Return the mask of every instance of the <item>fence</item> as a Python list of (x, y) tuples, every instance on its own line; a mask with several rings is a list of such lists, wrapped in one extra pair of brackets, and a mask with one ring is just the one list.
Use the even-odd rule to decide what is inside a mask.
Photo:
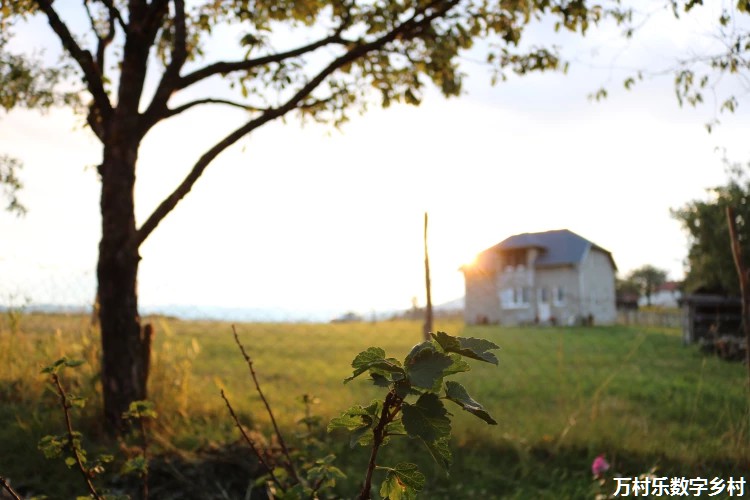
[(629, 310), (618, 310), (617, 319), (618, 324), (629, 325), (654, 326), (658, 326), (680, 328), (683, 326), (683, 314), (677, 311), (651, 311)]

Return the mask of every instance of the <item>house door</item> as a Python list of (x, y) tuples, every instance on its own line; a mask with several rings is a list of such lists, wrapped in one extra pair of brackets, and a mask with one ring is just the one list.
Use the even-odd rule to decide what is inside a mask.
[(540, 322), (546, 322), (550, 320), (551, 314), (551, 308), (549, 303), (540, 303), (538, 313)]
[(547, 288), (540, 288), (539, 292), (537, 304), (538, 306), (537, 311), (538, 317), (540, 322), (548, 322), (551, 317), (551, 310), (549, 292)]

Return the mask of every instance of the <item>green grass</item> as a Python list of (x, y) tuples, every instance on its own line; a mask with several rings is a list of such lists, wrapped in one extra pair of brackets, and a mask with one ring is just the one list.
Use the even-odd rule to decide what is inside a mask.
[[(728, 477), (745, 473), (750, 457), (746, 371), (743, 366), (703, 357), (694, 347), (682, 347), (679, 331), (673, 329), (628, 327), (556, 328), (465, 327), (454, 320), (435, 326), (452, 334), (488, 338), (501, 346), (499, 367), (472, 362), (472, 372), (458, 377), (474, 397), (484, 404), (500, 425), (489, 426), (456, 408), (453, 443), (455, 462), (450, 481), (435, 472), (424, 451), (408, 440), (384, 452), (383, 461), (417, 461), (431, 478), (425, 498), (579, 498), (593, 495), (589, 467), (594, 457), (604, 452), (617, 471), (632, 477), (658, 465), (661, 475)], [(85, 359), (90, 363), (66, 379), (73, 390), (93, 397), (91, 403), (77, 419), (95, 445), (110, 446), (98, 425), (97, 369), (98, 343), (86, 317), (24, 315), (13, 333), (7, 320), (0, 320), (0, 449), (16, 450), (15, 454), (0, 453), (0, 473), (23, 485), (65, 496), (66, 467), (44, 460), (35, 448), (40, 435), (61, 432), (61, 415), (38, 373), (41, 366), (64, 354)], [(152, 318), (156, 335), (150, 394), (161, 414), (155, 429), (157, 450), (188, 453), (238, 439), (218, 390), (224, 387), (243, 420), (267, 432), (268, 421), (227, 323)], [(305, 392), (321, 399), (315, 410), (327, 420), (355, 403), (367, 403), (379, 394), (362, 379), (343, 386), (353, 356), (370, 346), (382, 346), (388, 354), (401, 359), (420, 338), (421, 325), (415, 322), (383, 322), (352, 324), (239, 324), (236, 329), (254, 361), (260, 381), (280, 423), (291, 435), (304, 410), (298, 399)], [(334, 446), (350, 478), (338, 491), (343, 496), (353, 496), (367, 460), (367, 449), (350, 449), (335, 435)]]

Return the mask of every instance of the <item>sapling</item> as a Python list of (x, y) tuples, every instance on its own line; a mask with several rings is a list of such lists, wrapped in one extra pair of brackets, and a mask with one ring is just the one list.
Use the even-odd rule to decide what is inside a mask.
[(372, 480), (375, 470), (382, 470), (386, 474), (379, 491), (381, 496), (393, 500), (414, 498), (425, 484), (425, 477), (413, 463), (400, 463), (392, 467), (377, 465), (378, 450), (394, 436), (408, 436), (422, 441), (438, 464), (447, 470), (452, 460), (449, 444), (451, 431), (451, 415), (444, 406), (443, 400), (449, 400), (491, 425), (498, 424), (480, 404), (474, 400), (459, 382), (443, 380), (448, 376), (471, 370), (464, 357), (498, 365), (497, 357), (490, 351), (500, 348), (489, 340), (452, 336), (444, 332), (431, 333), (432, 339), (414, 346), (402, 363), (394, 358), (387, 358), (384, 349), (371, 347), (357, 355), (352, 363), (354, 373), (343, 381), (347, 383), (367, 371), (374, 385), (388, 390), (383, 400), (376, 400), (365, 406), (353, 406), (330, 422), (328, 430), (343, 428), (351, 432), (351, 445), (371, 446), (370, 457), (359, 497), (363, 500), (371, 498)]

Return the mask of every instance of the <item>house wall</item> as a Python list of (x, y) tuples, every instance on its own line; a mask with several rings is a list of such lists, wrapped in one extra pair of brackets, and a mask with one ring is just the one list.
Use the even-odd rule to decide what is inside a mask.
[[(475, 265), (464, 269), (465, 281), (465, 297), (464, 320), (468, 325), (486, 323), (508, 325), (532, 323), (539, 319), (540, 289), (548, 289), (551, 318), (558, 324), (570, 324), (578, 318), (592, 315), (596, 324), (612, 324), (616, 322), (614, 269), (608, 255), (593, 248), (585, 257), (580, 266), (564, 266), (535, 269), (534, 262), (536, 251), (528, 252), (525, 266), (505, 266), (499, 257), (490, 253), (482, 254)], [(528, 288), (528, 303), (507, 305), (502, 299), (503, 291)], [(561, 300), (554, 296), (554, 290), (562, 287), (563, 295)]]
[[(496, 275), (496, 287), (498, 299), (498, 303), (499, 323), (505, 325), (515, 325), (523, 323), (530, 323), (534, 321), (536, 314), (536, 294), (534, 286), (535, 273), (532, 262), (527, 258), (527, 265), (511, 267), (506, 267)], [(515, 289), (522, 290), (528, 288), (528, 303), (513, 305), (504, 304), (500, 295), (504, 290)]]
[(592, 248), (587, 254), (581, 265), (581, 309), (580, 314), (586, 318), (589, 314), (593, 315), (595, 324), (615, 324), (617, 317), (616, 309), (614, 268), (608, 255), (601, 251)]
[(464, 268), (465, 284), (465, 295), (464, 322), (469, 325), (488, 323), (498, 323), (500, 319), (499, 314), (499, 301), (495, 280), (496, 270), (499, 264), (497, 257), (488, 252), (479, 255), (474, 265)]
[(561, 287), (563, 294), (562, 301), (556, 300), (555, 296), (550, 299), (552, 316), (557, 324), (568, 324), (573, 321), (580, 315), (580, 286), (581, 282), (577, 266), (570, 265), (548, 268), (538, 269), (536, 273), (537, 281), (537, 288), (547, 288), (552, 293), (556, 287)]

